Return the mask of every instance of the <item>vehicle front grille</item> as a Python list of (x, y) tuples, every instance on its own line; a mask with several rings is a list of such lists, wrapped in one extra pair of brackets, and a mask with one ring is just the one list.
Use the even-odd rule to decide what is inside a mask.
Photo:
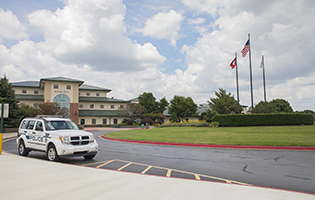
[(72, 145), (85, 145), (89, 144), (89, 136), (72, 136), (70, 139), (72, 140), (70, 141)]

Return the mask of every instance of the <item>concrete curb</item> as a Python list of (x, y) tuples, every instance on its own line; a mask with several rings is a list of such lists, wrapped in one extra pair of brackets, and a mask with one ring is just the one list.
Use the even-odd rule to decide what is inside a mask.
[(161, 145), (175, 146), (194, 147), (213, 148), (220, 148), (239, 149), (249, 149), (268, 150), (294, 150), (311, 151), (315, 151), (315, 147), (307, 147), (287, 146), (260, 146), (240, 145), (217, 145), (199, 144), (179, 143), (160, 142), (142, 141), (133, 140), (119, 139), (107, 137), (103, 135), (102, 134), (101, 138), (108, 140), (123, 142), (136, 143), (144, 144)]

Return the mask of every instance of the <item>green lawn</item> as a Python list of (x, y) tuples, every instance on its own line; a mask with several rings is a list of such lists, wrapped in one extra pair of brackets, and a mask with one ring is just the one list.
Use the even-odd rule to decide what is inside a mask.
[(315, 124), (310, 126), (280, 126), (258, 127), (221, 127), (217, 128), (201, 127), (179, 127), (159, 128), (151, 129), (135, 130), (112, 132), (105, 134), (106, 137), (121, 139), (136, 140), (146, 141), (163, 142), (184, 143), (207, 144), (236, 145), (274, 146), (315, 146)]

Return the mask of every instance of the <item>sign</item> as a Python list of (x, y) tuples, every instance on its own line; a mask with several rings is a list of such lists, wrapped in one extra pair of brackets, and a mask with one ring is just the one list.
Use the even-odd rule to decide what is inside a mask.
[(3, 116), (4, 118), (8, 118), (9, 116), (9, 104), (5, 104), (0, 104), (0, 117), (2, 117), (2, 105), (3, 105), (4, 109), (3, 107)]

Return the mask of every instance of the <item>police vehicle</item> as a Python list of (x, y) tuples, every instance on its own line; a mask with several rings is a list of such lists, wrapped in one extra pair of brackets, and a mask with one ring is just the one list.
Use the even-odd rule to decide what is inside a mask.
[(46, 153), (48, 160), (53, 161), (57, 161), (60, 157), (65, 156), (82, 156), (86, 159), (93, 159), (97, 153), (98, 145), (92, 133), (87, 132), (79, 129), (75, 123), (71, 119), (59, 118), (26, 118), (21, 121), (18, 132), (18, 137), (16, 141), (18, 146), (18, 153), (23, 156), (27, 156), (30, 151), (41, 151)]

